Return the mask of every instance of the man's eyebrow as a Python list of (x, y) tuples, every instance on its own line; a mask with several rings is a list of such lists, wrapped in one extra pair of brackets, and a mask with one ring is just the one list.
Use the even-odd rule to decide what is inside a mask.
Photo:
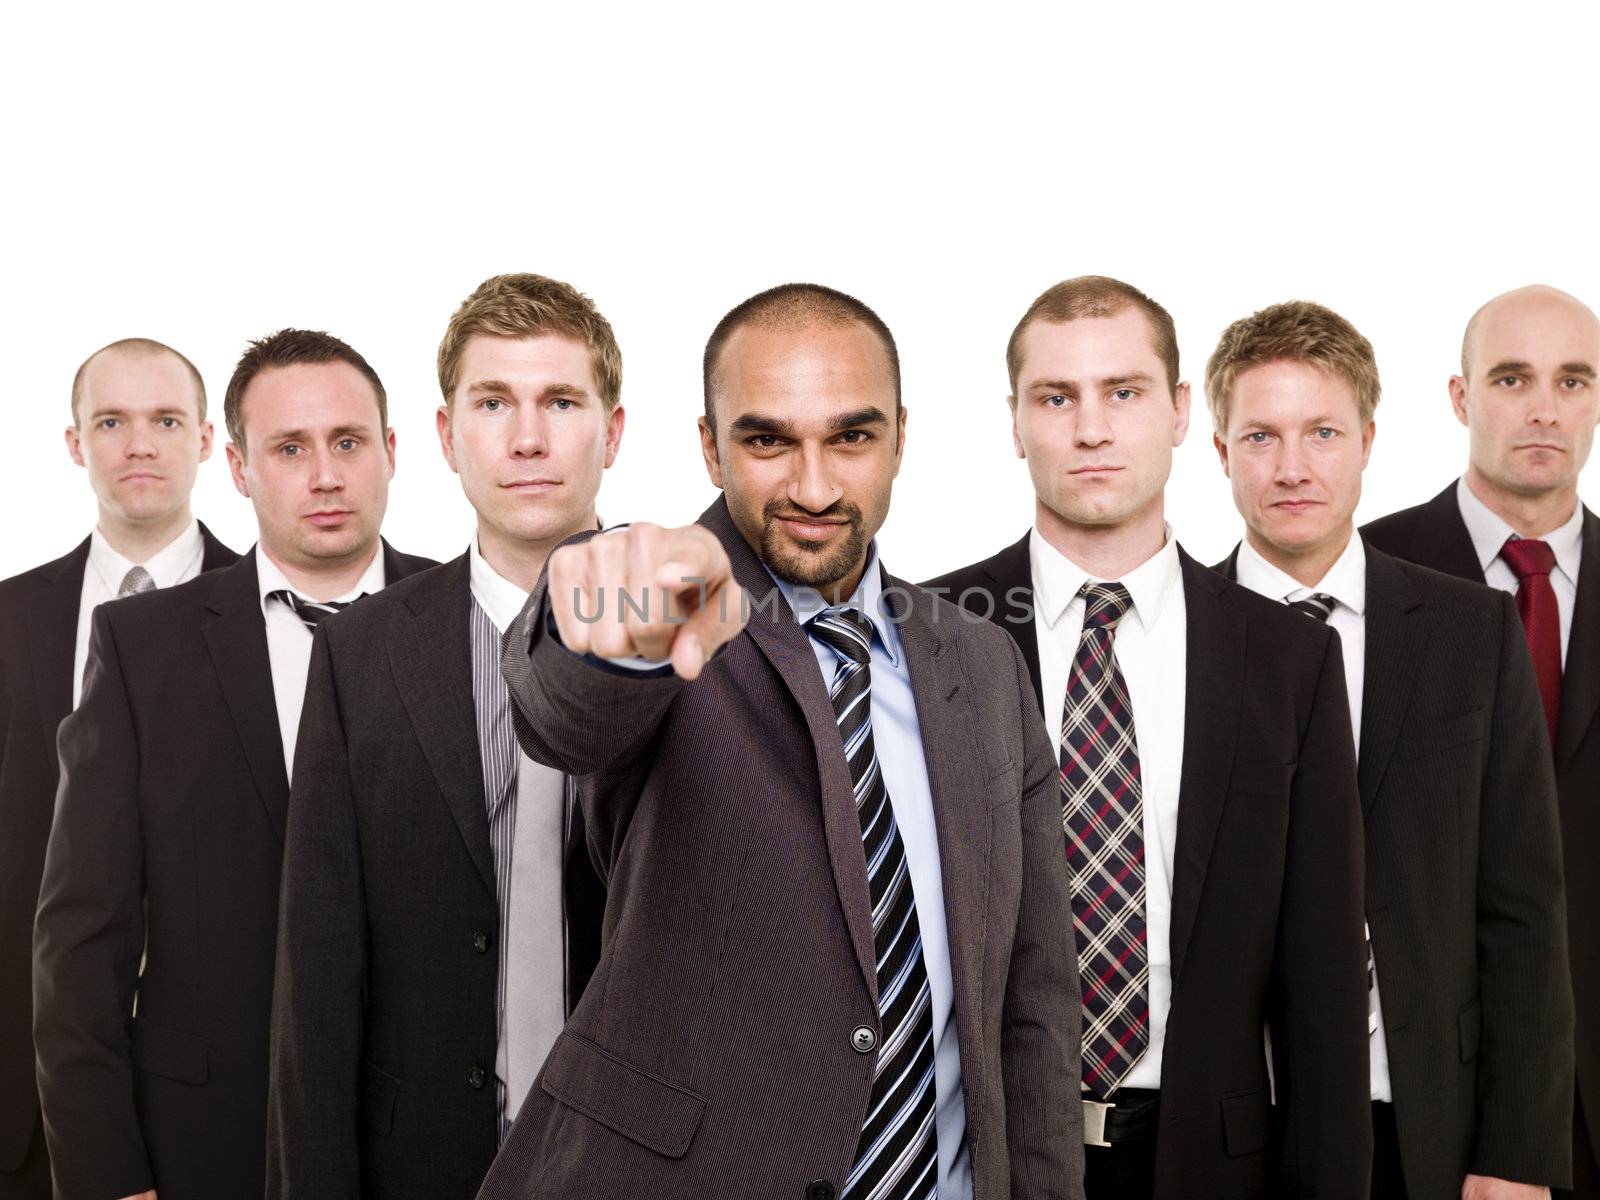
[(787, 436), (792, 433), (793, 427), (791, 422), (757, 414), (743, 414), (730, 423), (730, 431), (734, 433), (751, 433)]
[(1103, 388), (1113, 389), (1134, 384), (1148, 386), (1154, 382), (1154, 378), (1147, 373), (1139, 372), (1134, 372), (1106, 377), (1100, 381)]
[(1591, 379), (1596, 377), (1597, 372), (1594, 366), (1586, 362), (1574, 361), (1562, 364), (1559, 370), (1562, 374), (1578, 375)]
[(873, 406), (837, 415), (830, 419), (829, 426), (834, 432), (871, 425), (876, 426), (888, 425), (889, 418), (881, 408)]
[(1531, 364), (1525, 361), (1513, 361), (1507, 360), (1496, 364), (1487, 370), (1486, 375), (1490, 377), (1507, 374), (1528, 372), (1532, 369)]
[(1031, 393), (1058, 393), (1070, 396), (1076, 396), (1080, 393), (1076, 382), (1065, 380), (1042, 379), (1034, 381), (1028, 385), (1027, 391)]

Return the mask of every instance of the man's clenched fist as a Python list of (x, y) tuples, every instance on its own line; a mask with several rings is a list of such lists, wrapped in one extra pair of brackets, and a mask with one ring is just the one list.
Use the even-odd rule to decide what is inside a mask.
[(577, 654), (591, 653), (604, 658), (638, 657), (670, 660), (678, 676), (694, 680), (715, 650), (741, 632), (747, 617), (743, 591), (733, 579), (730, 561), (717, 538), (699, 524), (667, 530), (650, 524), (634, 524), (554, 551), (548, 565), (548, 597), (563, 644)]

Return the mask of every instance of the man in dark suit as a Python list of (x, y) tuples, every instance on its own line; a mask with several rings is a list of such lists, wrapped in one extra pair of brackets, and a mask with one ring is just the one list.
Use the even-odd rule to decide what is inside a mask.
[(67, 448), (74, 462), (85, 468), (97, 500), (98, 518), (91, 535), (64, 557), (0, 582), (0, 809), (0, 1097), (0, 1200), (50, 1200), (49, 1159), (37, 1099), (32, 1028), (31, 954), (33, 923), (58, 778), (55, 731), (80, 694), (91, 612), (98, 604), (133, 592), (174, 585), (238, 558), (193, 517), (189, 501), (198, 468), (210, 455), (212, 437), (202, 379), (187, 358), (161, 343), (130, 337), (100, 349), (81, 365), (74, 380)]
[(592, 1197), (1016, 1198), (1081, 1196), (1080, 1114), (1071, 1099), (1078, 1010), (1053, 764), (1017, 652), (1002, 636), (882, 571), (875, 546), (905, 443), (897, 355), (885, 324), (858, 300), (816, 285), (785, 285), (747, 300), (721, 321), (705, 350), (706, 410), (700, 433), (710, 478), (725, 493), (693, 527), (630, 526), (557, 549), (507, 643), (505, 663), (523, 745), (534, 758), (578, 775), (590, 846), (609, 887), (600, 964), (486, 1181), (483, 1198)]
[(595, 496), (622, 437), (621, 359), (611, 327), (588, 299), (566, 284), (535, 275), (506, 275), (485, 281), (453, 316), (440, 348), (439, 438), (478, 517), (472, 547), (456, 561), (409, 578), (319, 629), (302, 726), (285, 849), (269, 1094), (268, 1195), (273, 1198), (471, 1200), (598, 956), (603, 891), (592, 868), (568, 777), (519, 755), (498, 651), (553, 547), (596, 523)]
[(1578, 500), (1577, 484), (1600, 420), (1600, 320), (1581, 301), (1548, 287), (1528, 287), (1494, 298), (1474, 315), (1464, 335), (1461, 373), (1449, 381), (1453, 409), (1470, 434), (1470, 459), (1465, 475), (1427, 503), (1379, 519), (1362, 529), (1369, 545), (1424, 566), (1513, 593), (1527, 634), (1553, 750), (1565, 870), (1568, 940), (1577, 1021), (1572, 1190), (1558, 1193), (1593, 1200), (1600, 1195), (1600, 887), (1592, 863), (1600, 834), (1600, 572), (1580, 573), (1582, 562), (1600, 563), (1600, 519)]
[(1198, 565), (1179, 548), (1163, 518), (1165, 480), (1188, 425), (1189, 385), (1180, 382), (1175, 331), (1166, 310), (1127, 283), (1087, 276), (1050, 287), (1025, 313), (1008, 346), (1014, 440), (1037, 490), (1035, 529), (1009, 549), (931, 583), (1010, 632), (1027, 661), (1036, 697), (1059, 739), (1061, 813), (1073, 877), (1072, 913), (1083, 979), (1085, 1034), (1081, 1077), (1089, 1198), (1303, 1195), (1365, 1198), (1371, 1137), (1366, 1081), (1361, 825), (1338, 639)]
[(1247, 535), (1221, 570), (1241, 584), (1330, 625), (1340, 636), (1358, 755), (1367, 852), (1367, 918), (1370, 930), (1369, 1053), (1375, 1148), (1372, 1195), (1381, 1200), (1535, 1200), (1569, 1179), (1573, 1018), (1555, 790), (1538, 689), (1512, 598), (1396, 559), (1357, 538), (1352, 520), (1374, 433), (1380, 382), (1371, 345), (1348, 321), (1318, 304), (1276, 304), (1228, 327), (1209, 363), (1206, 384), (1219, 454)]
[(60, 729), (61, 778), (45, 862), (34, 939), (34, 1027), (41, 1101), (58, 1200), (231, 1200), (263, 1194), (267, 1052), (281, 847), (292, 752), (315, 623), (334, 608), (431, 563), (395, 553), (378, 538), (395, 448), (378, 377), (356, 351), (326, 334), (287, 330), (252, 344), (233, 373), (224, 403), (234, 484), (252, 501), (262, 536), (253, 554), (181, 586), (105, 605), (95, 612), (82, 702)]

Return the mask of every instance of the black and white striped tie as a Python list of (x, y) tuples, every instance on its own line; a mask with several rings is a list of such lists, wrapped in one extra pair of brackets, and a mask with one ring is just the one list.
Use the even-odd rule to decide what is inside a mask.
[(313, 634), (322, 619), (346, 608), (355, 601), (317, 601), (302, 597), (288, 589), (280, 589), (268, 593), (268, 600), (277, 600), (290, 608)]
[(1335, 597), (1326, 593), (1312, 593), (1298, 600), (1290, 601), (1286, 599), (1285, 603), (1295, 610), (1322, 622), (1327, 622), (1337, 604)]
[(865, 1122), (852, 1168), (841, 1191), (841, 1200), (929, 1200), (937, 1195), (938, 1166), (931, 996), (905, 848), (875, 752), (870, 713), (870, 623), (858, 609), (828, 609), (805, 624), (808, 634), (833, 650), (840, 660), (829, 691), (851, 775), (862, 834), (874, 934), (880, 1027), (878, 1054)]

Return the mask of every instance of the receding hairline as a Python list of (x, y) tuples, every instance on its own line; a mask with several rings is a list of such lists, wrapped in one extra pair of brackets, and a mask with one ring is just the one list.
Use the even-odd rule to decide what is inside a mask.
[(171, 346), (153, 339), (138, 337), (130, 337), (117, 340), (101, 347), (92, 353), (81, 363), (74, 376), (71, 392), (71, 411), (75, 425), (80, 422), (83, 401), (88, 392), (89, 379), (92, 366), (103, 358), (113, 355), (150, 359), (167, 356), (173, 359), (187, 374), (193, 387), (192, 392), (197, 418), (203, 422), (206, 414), (206, 397), (203, 379), (192, 361)]
[(1464, 330), (1461, 348), (1461, 373), (1463, 378), (1470, 379), (1473, 343), (1486, 315), (1497, 306), (1520, 299), (1536, 297), (1559, 302), (1585, 315), (1600, 334), (1600, 319), (1590, 307), (1574, 295), (1549, 285), (1530, 284), (1502, 293), (1483, 303), (1470, 317)]

